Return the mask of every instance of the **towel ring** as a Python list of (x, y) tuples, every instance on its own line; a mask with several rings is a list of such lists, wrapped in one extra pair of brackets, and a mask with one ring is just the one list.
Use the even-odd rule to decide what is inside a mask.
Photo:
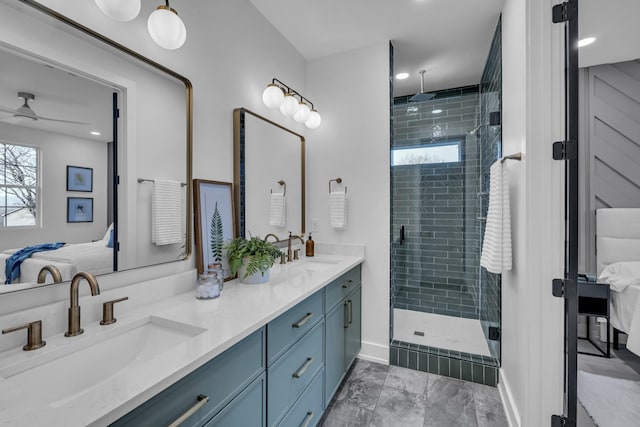
[[(277, 181), (278, 184), (284, 187), (284, 189), (282, 195), (285, 196), (286, 194), (286, 184), (284, 180), (281, 180)], [(272, 194), (273, 194), (273, 190), (270, 190)]]
[[(335, 181), (335, 182), (339, 184), (342, 183), (342, 178), (338, 177), (339, 178), (329, 180), (329, 192), (331, 195), (331, 183)], [(346, 194), (347, 192), (347, 188), (345, 185), (345, 189), (344, 193)]]

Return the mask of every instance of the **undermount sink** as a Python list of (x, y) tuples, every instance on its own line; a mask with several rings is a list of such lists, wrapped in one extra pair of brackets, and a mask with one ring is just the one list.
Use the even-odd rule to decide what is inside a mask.
[(301, 266), (305, 271), (314, 272), (324, 271), (325, 270), (340, 262), (340, 259), (330, 258), (315, 258), (307, 257), (301, 264)]
[(32, 357), (25, 361), (0, 369), (0, 375), (8, 381), (27, 389), (51, 406), (61, 406), (76, 396), (86, 392), (135, 363), (143, 363), (171, 349), (206, 330), (199, 327), (154, 316), (149, 316), (127, 325), (97, 334), (87, 339), (66, 345), (37, 357)]

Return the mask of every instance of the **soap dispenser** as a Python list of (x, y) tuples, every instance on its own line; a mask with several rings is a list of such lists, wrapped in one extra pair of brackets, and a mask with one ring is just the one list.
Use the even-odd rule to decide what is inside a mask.
[(306, 243), (306, 256), (309, 257), (313, 257), (314, 255), (314, 242), (312, 239), (311, 233), (310, 232), (309, 237)]

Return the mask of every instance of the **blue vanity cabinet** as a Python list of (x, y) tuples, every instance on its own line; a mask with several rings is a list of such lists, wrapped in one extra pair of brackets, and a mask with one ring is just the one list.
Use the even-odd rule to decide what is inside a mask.
[[(235, 420), (238, 413), (242, 413), (243, 409), (232, 409), (237, 406), (241, 408), (251, 403), (261, 402), (258, 407), (264, 415), (265, 382), (264, 378), (266, 353), (265, 348), (265, 328), (262, 328), (194, 371), (115, 422), (111, 426), (153, 427), (170, 424), (199, 403), (198, 395), (208, 396), (209, 401), (182, 423), (181, 427), (202, 426), (211, 420), (215, 426), (238, 426), (226, 420)], [(264, 427), (264, 416), (260, 418), (255, 417), (256, 412), (247, 412), (249, 422), (240, 424), (244, 427)], [(220, 418), (211, 418), (220, 414)]]
[(326, 324), (325, 355), (325, 407), (329, 405), (343, 378), (360, 350), (361, 344), (361, 267), (357, 266), (328, 285), (325, 290)]
[(323, 387), (324, 369), (315, 376), (311, 383), (296, 402), (278, 426), (279, 427), (311, 427), (316, 426), (322, 417), (324, 408), (323, 401)]
[(245, 427), (261, 427), (265, 425), (266, 411), (265, 397), (266, 389), (266, 375), (262, 374), (234, 400), (217, 414), (214, 418), (205, 425), (205, 427), (236, 427), (240, 426)]

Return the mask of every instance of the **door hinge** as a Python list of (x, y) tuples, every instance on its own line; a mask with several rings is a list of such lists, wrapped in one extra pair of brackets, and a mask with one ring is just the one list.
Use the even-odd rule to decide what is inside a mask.
[(555, 297), (564, 297), (565, 295), (565, 280), (563, 279), (553, 279), (552, 284), (552, 295)]
[(553, 5), (552, 12), (552, 17), (553, 23), (559, 23), (566, 22), (573, 19), (577, 18), (577, 4), (575, 0), (570, 0), (554, 6)]
[(499, 327), (491, 326), (488, 328), (488, 332), (489, 340), (500, 340), (500, 337), (501, 331)]
[(557, 141), (559, 142), (554, 142), (552, 147), (553, 151), (553, 160), (573, 160), (577, 159), (577, 155), (578, 147), (576, 141)]
[(114, 110), (114, 114), (115, 118), (119, 118), (120, 116), (120, 110), (121, 109), (117, 108)]
[(556, 415), (552, 415), (551, 420), (551, 427), (562, 427), (566, 426), (566, 423), (567, 419), (563, 416)]

